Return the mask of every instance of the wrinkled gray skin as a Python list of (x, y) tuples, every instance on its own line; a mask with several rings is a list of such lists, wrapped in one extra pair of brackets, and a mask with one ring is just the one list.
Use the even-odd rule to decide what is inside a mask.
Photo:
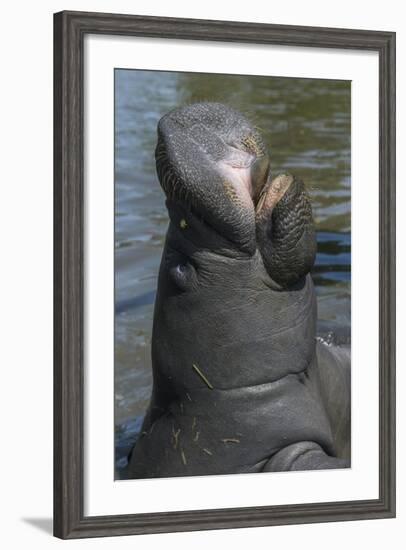
[(302, 182), (288, 173), (271, 180), (268, 158), (259, 134), (242, 115), (223, 105), (212, 103), (198, 103), (170, 112), (159, 121), (156, 158), (159, 180), (166, 195), (170, 221), (160, 270), (152, 336), (153, 392), (140, 437), (130, 456), (129, 477), (140, 478), (348, 467), (350, 452), (350, 376), (348, 351), (316, 343), (316, 299), (310, 272), (315, 259), (316, 243), (310, 204)]

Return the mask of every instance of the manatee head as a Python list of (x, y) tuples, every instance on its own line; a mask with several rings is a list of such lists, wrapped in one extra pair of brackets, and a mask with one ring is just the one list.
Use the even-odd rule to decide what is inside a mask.
[(156, 149), (156, 163), (159, 180), (166, 195), (169, 214), (174, 226), (181, 230), (185, 239), (197, 247), (233, 257), (254, 256), (259, 249), (263, 264), (272, 284), (278, 288), (287, 288), (297, 283), (310, 271), (315, 259), (316, 243), (310, 202), (302, 181), (288, 174), (281, 175), (271, 180), (270, 159), (259, 132), (243, 115), (228, 106), (217, 103), (196, 103), (175, 110), (164, 116), (158, 124), (158, 141)]

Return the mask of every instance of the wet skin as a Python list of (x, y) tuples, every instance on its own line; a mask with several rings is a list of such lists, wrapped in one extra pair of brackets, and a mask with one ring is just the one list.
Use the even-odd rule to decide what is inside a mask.
[(241, 114), (221, 104), (199, 103), (166, 114), (159, 123), (156, 156), (158, 177), (166, 196), (170, 221), (160, 269), (152, 338), (153, 390), (141, 435), (131, 454), (128, 477), (156, 477), (348, 467), (350, 450), (350, 384), (348, 352), (316, 343), (315, 332), (317, 313), (316, 299), (310, 273), (316, 254), (316, 240), (310, 203), (303, 182), (288, 173), (271, 178), (269, 159), (258, 132)]

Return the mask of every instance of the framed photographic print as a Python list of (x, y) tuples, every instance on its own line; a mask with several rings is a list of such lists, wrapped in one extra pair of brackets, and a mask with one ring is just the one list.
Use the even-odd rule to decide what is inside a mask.
[(395, 504), (395, 34), (386, 32), (72, 12), (55, 14), (54, 52), (55, 72), (55, 245), (54, 534), (61, 538), (87, 537), (394, 517)]

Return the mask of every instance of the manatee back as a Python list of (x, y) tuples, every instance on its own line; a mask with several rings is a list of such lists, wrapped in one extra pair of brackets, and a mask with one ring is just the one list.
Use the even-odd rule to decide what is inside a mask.
[(345, 345), (341, 346), (329, 345), (322, 342), (317, 342), (316, 350), (322, 398), (330, 421), (336, 448), (336, 453), (339, 458), (343, 458), (350, 459), (351, 449), (351, 355), (350, 346)]

